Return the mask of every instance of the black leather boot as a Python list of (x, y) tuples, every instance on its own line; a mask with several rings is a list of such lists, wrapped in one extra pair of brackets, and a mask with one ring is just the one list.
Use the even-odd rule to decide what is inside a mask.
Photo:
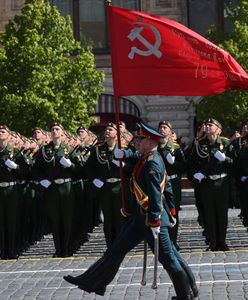
[(194, 299), (193, 296), (189, 295), (184, 297), (173, 296), (171, 299), (172, 300), (193, 300)]
[(180, 260), (180, 263), (184, 270), (188, 278), (189, 284), (191, 288), (193, 296), (196, 297), (198, 297), (199, 293), (198, 288), (196, 284), (194, 275), (191, 269), (183, 259), (181, 262)]
[(172, 273), (170, 276), (173, 283), (176, 294), (177, 295), (175, 299), (180, 300), (191, 300), (193, 296), (191, 293), (190, 285), (189, 282), (188, 277), (185, 271), (183, 270), (181, 271)]
[(104, 295), (106, 290), (106, 286), (97, 286), (99, 285), (90, 286), (86, 281), (82, 280), (82, 278), (75, 277), (68, 275), (63, 277), (66, 281), (77, 286), (78, 286), (78, 288), (85, 291), (89, 293), (93, 293), (92, 292), (102, 296)]

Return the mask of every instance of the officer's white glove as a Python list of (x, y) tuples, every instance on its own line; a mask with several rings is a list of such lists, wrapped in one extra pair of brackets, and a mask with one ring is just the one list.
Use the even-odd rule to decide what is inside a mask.
[(241, 182), (243, 182), (247, 180), (248, 178), (248, 176), (242, 176), (241, 178)]
[(44, 179), (40, 181), (40, 183), (43, 187), (48, 188), (51, 184), (51, 182), (49, 180), (45, 179)]
[(202, 182), (200, 181), (206, 177), (200, 172), (198, 172), (194, 174), (193, 177), (199, 181), (200, 182)]
[(114, 153), (115, 158), (120, 159), (122, 159), (124, 157), (124, 153), (123, 150), (119, 149), (120, 148), (115, 148)]
[(174, 156), (170, 153), (168, 153), (166, 157), (167, 160), (169, 164), (172, 164), (170, 165), (174, 164), (175, 160), (175, 156)]
[(104, 184), (104, 182), (99, 179), (96, 178), (92, 181), (93, 183), (97, 188), (101, 188)]
[(5, 165), (11, 169), (16, 169), (18, 166), (15, 162), (9, 159), (8, 158), (5, 162)]
[(175, 218), (172, 216), (171, 215), (172, 221), (171, 219), (172, 223), (171, 221), (169, 227), (172, 228), (176, 225), (177, 221), (176, 218)]
[(160, 226), (156, 227), (150, 227), (152, 231), (154, 238), (155, 239), (157, 239), (160, 232)]
[(63, 165), (65, 167), (71, 167), (72, 163), (71, 163), (70, 159), (66, 158), (64, 157), (65, 156), (61, 157), (60, 161), (59, 161), (61, 165)]
[(224, 152), (223, 154), (222, 152), (218, 150), (218, 152), (217, 150), (214, 154), (215, 158), (216, 158), (220, 161), (222, 162), (225, 161), (226, 156)]

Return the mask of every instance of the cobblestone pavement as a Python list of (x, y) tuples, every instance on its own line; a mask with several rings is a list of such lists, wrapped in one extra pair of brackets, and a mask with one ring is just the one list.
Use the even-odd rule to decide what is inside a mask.
[[(153, 275), (153, 256), (149, 251), (148, 260), (147, 286), (142, 287), (140, 283), (142, 272), (142, 245), (137, 246), (125, 259), (115, 279), (108, 287), (104, 297), (89, 294), (73, 287), (63, 280), (63, 276), (70, 274), (77, 275), (81, 273), (97, 259), (105, 251), (105, 244), (101, 225), (91, 234), (90, 241), (84, 244), (73, 257), (64, 259), (52, 258), (54, 251), (51, 235), (49, 235), (32, 247), (17, 260), (0, 260), (0, 300), (31, 300), (35, 299), (54, 300), (75, 300), (80, 299), (91, 300), (95, 299), (112, 300), (124, 300), (170, 299), (175, 293), (167, 274), (159, 264), (158, 279), (159, 285), (157, 290), (150, 289)], [(229, 209), (229, 224), (227, 236), (227, 243), (231, 250), (226, 252), (207, 252), (202, 231), (197, 222), (197, 214), (194, 205), (182, 206), (180, 213), (179, 243), (182, 254), (191, 267), (195, 275), (200, 291), (199, 299), (207, 300), (211, 299), (218, 300), (230, 299), (235, 300), (248, 299), (248, 234), (238, 217), (239, 209)]]

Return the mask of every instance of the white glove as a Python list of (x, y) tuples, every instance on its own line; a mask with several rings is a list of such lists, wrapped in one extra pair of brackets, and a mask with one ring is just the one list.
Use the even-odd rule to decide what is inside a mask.
[(217, 150), (214, 154), (215, 158), (216, 158), (220, 161), (222, 162), (225, 161), (226, 156), (224, 152), (223, 154), (222, 152), (218, 150), (218, 152)]
[(174, 156), (170, 153), (168, 153), (166, 157), (167, 160), (169, 164), (172, 164), (170, 165), (174, 164), (175, 160), (175, 156)]
[(172, 223), (171, 221), (169, 227), (172, 228), (176, 225), (177, 222), (176, 217), (175, 219), (172, 215)]
[(157, 239), (160, 232), (160, 226), (156, 227), (150, 227), (152, 231), (154, 238), (155, 239)]
[(5, 162), (5, 165), (11, 169), (16, 169), (18, 166), (15, 162), (9, 159), (8, 158)]
[(248, 178), (248, 176), (242, 176), (241, 178), (241, 182), (243, 182), (247, 180)]
[(200, 181), (206, 177), (200, 172), (198, 172), (194, 174), (193, 177), (199, 181), (200, 182), (202, 182)]
[(63, 165), (65, 167), (70, 167), (72, 164), (70, 160), (71, 159), (65, 158), (64, 156), (62, 157), (61, 157), (60, 161), (59, 161), (61, 165)]
[(40, 181), (40, 183), (43, 187), (48, 188), (51, 184), (51, 182), (49, 180), (45, 179), (44, 179)]
[(113, 159), (112, 162), (113, 163), (118, 167), (120, 167), (120, 161)]
[(99, 179), (96, 178), (92, 181), (93, 183), (97, 188), (101, 188), (104, 184), (104, 182)]
[(119, 149), (120, 148), (115, 148), (114, 153), (115, 158), (120, 159), (122, 159), (124, 157), (124, 153), (123, 150)]

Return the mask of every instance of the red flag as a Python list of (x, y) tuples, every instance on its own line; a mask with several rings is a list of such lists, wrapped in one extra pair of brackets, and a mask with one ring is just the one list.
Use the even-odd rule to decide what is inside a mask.
[(203, 37), (184, 26), (174, 21), (164, 18), (150, 15), (140, 12), (123, 9), (112, 6), (108, 6), (112, 64), (114, 87), (115, 93), (120, 96), (135, 95), (145, 95), (204, 96), (216, 94), (220, 93), (228, 89), (248, 89), (248, 75), (230, 54), (220, 48)]

